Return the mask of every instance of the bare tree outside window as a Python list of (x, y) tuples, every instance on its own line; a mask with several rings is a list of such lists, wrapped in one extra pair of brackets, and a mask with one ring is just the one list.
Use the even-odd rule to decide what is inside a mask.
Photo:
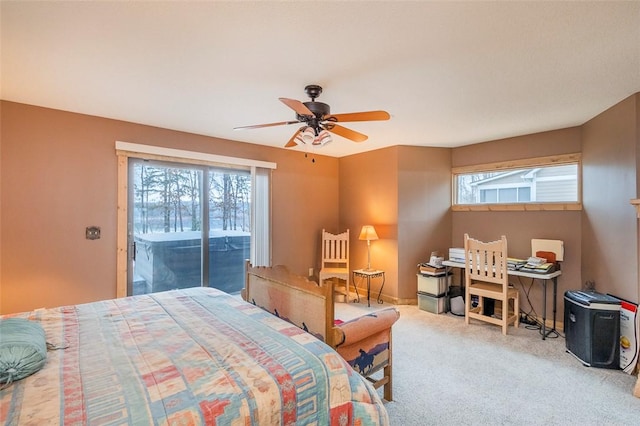
[[(199, 197), (201, 184), (198, 171), (181, 168), (155, 167), (153, 165), (139, 164), (134, 167), (134, 201), (142, 215), (137, 219), (135, 232), (140, 234), (197, 231), (201, 230), (202, 222)], [(210, 211), (211, 229), (250, 231), (250, 173), (232, 170), (228, 171), (210, 170), (208, 174), (210, 189), (209, 197), (211, 205)]]
[(210, 194), (210, 202), (212, 206), (213, 217), (210, 218), (214, 222), (223, 230), (233, 230), (250, 231), (250, 176), (236, 173), (232, 174), (224, 172), (212, 172), (209, 174), (211, 191)]

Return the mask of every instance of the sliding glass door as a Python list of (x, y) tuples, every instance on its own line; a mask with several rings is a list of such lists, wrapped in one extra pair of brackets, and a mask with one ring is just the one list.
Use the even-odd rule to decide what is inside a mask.
[(238, 292), (244, 285), (244, 261), (250, 257), (251, 227), (251, 174), (249, 170), (241, 170), (182, 164), (175, 164), (129, 158), (129, 227), (129, 266), (132, 271), (128, 284), (127, 295), (135, 295), (198, 286), (211, 286), (230, 293)]
[(251, 176), (248, 171), (215, 169), (209, 169), (207, 175), (206, 193), (208, 194), (207, 212), (208, 221), (207, 226), (209, 230), (208, 285), (222, 290), (229, 293), (239, 292), (244, 286), (244, 261), (250, 258), (251, 230)]

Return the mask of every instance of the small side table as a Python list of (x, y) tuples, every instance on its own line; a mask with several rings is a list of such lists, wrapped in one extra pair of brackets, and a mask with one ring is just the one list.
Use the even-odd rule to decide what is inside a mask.
[(382, 282), (380, 288), (377, 300), (379, 304), (382, 304), (381, 293), (384, 286), (385, 280), (385, 271), (381, 270), (373, 270), (359, 269), (353, 271), (353, 275), (354, 285), (358, 298), (358, 302), (360, 301), (360, 297), (357, 288), (356, 277), (367, 280), (367, 303), (370, 308), (370, 300), (371, 278), (382, 278)]

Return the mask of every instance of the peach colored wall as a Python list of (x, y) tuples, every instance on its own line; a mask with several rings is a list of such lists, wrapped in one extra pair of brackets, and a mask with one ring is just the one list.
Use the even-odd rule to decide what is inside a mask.
[(451, 243), (451, 213), (450, 209), (451, 183), (451, 149), (400, 146), (398, 165), (398, 202), (399, 208), (398, 231), (398, 299), (403, 300), (416, 300), (417, 282), (416, 275), (418, 263), (428, 261), (432, 251), (437, 251), (443, 254), (447, 253)]
[[(398, 234), (397, 230), (398, 216), (397, 177), (398, 147), (392, 147), (339, 158), (340, 202), (340, 230), (350, 229), (351, 236), (350, 247), (350, 263), (352, 269), (367, 268), (367, 246), (365, 241), (357, 240), (363, 225), (373, 225), (380, 239), (371, 242), (371, 268), (385, 270), (386, 279), (382, 294), (395, 299), (398, 293)], [(377, 295), (379, 288), (380, 280), (373, 280), (371, 286)]]
[[(465, 231), (481, 239), (493, 239), (504, 233), (509, 238), (510, 254), (523, 258), (529, 254), (531, 238), (557, 238), (565, 241), (566, 254), (558, 294), (558, 318), (562, 320), (562, 292), (580, 288), (586, 279), (595, 279), (598, 291), (610, 292), (637, 302), (638, 298), (638, 223), (628, 200), (640, 196), (637, 191), (640, 135), (640, 94), (636, 94), (581, 126), (449, 149), (398, 146), (337, 159), (317, 155), (315, 164), (298, 152), (249, 144), (2, 101), (0, 105), (0, 312), (7, 313), (48, 306), (86, 302), (115, 296), (116, 159), (114, 145), (116, 140), (269, 161), (279, 163), (273, 175), (273, 264), (286, 264), (295, 272), (305, 276), (309, 267), (318, 268), (321, 228), (335, 231), (351, 228), (352, 269), (366, 266), (366, 243), (356, 239), (363, 224), (374, 224), (381, 239), (372, 243), (372, 266), (387, 270), (384, 295), (396, 302), (415, 297), (415, 282), (410, 271), (425, 252), (461, 245)], [(452, 167), (583, 151), (585, 211), (581, 212), (444, 212), (450, 201), (450, 169), (444, 166), (448, 160)], [(84, 228), (89, 225), (102, 226), (102, 239), (95, 241), (84, 240)], [(531, 291), (531, 304), (540, 314), (542, 303), (539, 286)], [(426, 208), (428, 213), (420, 223), (420, 211)], [(627, 263), (631, 266), (620, 271), (620, 263)], [(450, 237), (442, 236), (449, 225)], [(439, 158), (437, 162), (422, 161), (429, 158)]]
[(532, 158), (581, 152), (581, 127), (573, 127), (562, 129), (497, 140), (454, 148), (452, 154), (452, 167), (456, 167)]
[[(1, 180), (0, 245), (0, 312), (7, 313), (60, 305), (80, 303), (116, 297), (116, 216), (117, 168), (115, 150), (115, 140), (275, 162), (279, 166), (273, 173), (273, 244), (272, 256), (274, 264), (286, 264), (296, 273), (306, 275), (309, 267), (317, 263), (318, 236), (322, 228), (338, 226), (338, 159), (316, 155), (314, 164), (300, 152), (230, 141), (119, 121), (2, 101), (0, 105), (1, 122), (0, 173)], [(84, 239), (85, 226), (101, 226), (102, 239), (91, 241)]]
[(626, 99), (595, 117), (583, 125), (583, 157), (584, 207), (581, 232), (583, 240), (582, 261), (582, 281), (594, 281), (597, 291), (612, 294), (635, 302), (639, 301), (638, 278), (638, 222), (635, 209), (628, 201), (638, 197), (637, 181), (638, 177), (638, 145), (640, 144), (639, 117), (640, 93)]
[[(582, 247), (581, 236), (581, 211), (546, 211), (486, 212), (452, 212), (452, 246), (462, 247), (464, 233), (485, 241), (498, 239), (502, 234), (507, 236), (510, 257), (527, 257), (531, 255), (530, 239), (534, 238), (563, 240), (565, 247), (565, 259), (562, 265), (563, 275), (558, 279), (557, 318), (561, 323), (564, 310), (562, 296), (565, 290), (581, 288), (580, 264)], [(581, 127), (556, 130), (462, 147), (453, 149), (452, 160), (454, 167), (544, 156), (581, 152)], [(532, 291), (521, 293), (521, 308), (526, 311), (532, 306), (541, 318), (543, 309), (542, 288), (539, 284), (532, 285), (531, 280), (520, 280), (513, 278), (512, 283), (522, 289)], [(551, 297), (548, 295), (548, 311), (547, 318), (551, 318)]]
[[(363, 224), (374, 224), (380, 239), (371, 243), (372, 268), (385, 270), (386, 279), (382, 295), (395, 303), (416, 303), (417, 282), (416, 278), (417, 264), (427, 259), (432, 250), (444, 250), (449, 248), (451, 223), (450, 204), (451, 183), (450, 172), (451, 166), (450, 149), (422, 147), (398, 146), (340, 158), (340, 222), (343, 228), (355, 229), (351, 247), (352, 269), (366, 266), (367, 247), (365, 242), (356, 240)], [(377, 280), (371, 287), (377, 292), (379, 288)]]

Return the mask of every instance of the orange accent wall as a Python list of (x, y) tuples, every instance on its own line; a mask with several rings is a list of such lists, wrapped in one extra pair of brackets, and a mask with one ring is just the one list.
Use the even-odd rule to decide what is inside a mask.
[[(443, 252), (448, 249), (450, 242), (451, 216), (450, 210), (451, 178), (451, 149), (404, 146), (396, 146), (340, 158), (340, 221), (342, 228), (354, 229), (351, 247), (351, 264), (354, 269), (366, 267), (367, 255), (366, 242), (357, 240), (361, 227), (371, 223), (376, 229), (379, 239), (371, 243), (371, 268), (384, 270), (386, 277), (383, 294), (396, 303), (416, 302), (417, 281), (416, 276), (417, 264), (428, 259), (431, 251)], [(376, 295), (379, 291), (380, 281), (376, 279), (371, 286)]]
[[(374, 225), (379, 239), (371, 242), (371, 268), (385, 271), (384, 294), (397, 298), (398, 290), (398, 175), (398, 147), (391, 147), (340, 158), (339, 165), (340, 195), (340, 226), (342, 230), (351, 229), (350, 254), (350, 264), (352, 269), (361, 269), (367, 267), (367, 243), (358, 239), (362, 225)], [(381, 283), (381, 279), (374, 279), (370, 285), (377, 296)], [(366, 288), (366, 283), (357, 282), (358, 288)]]

